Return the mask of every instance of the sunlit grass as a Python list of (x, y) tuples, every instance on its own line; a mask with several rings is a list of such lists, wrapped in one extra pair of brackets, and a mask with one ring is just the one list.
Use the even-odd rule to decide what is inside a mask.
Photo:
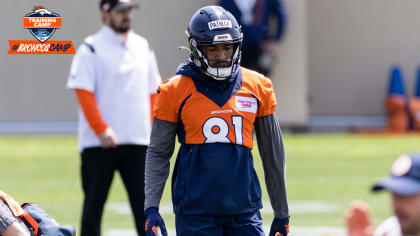
[[(337, 210), (330, 212), (309, 213), (291, 212), (291, 225), (300, 226), (344, 226), (343, 213), (352, 199), (362, 199), (368, 202), (371, 206), (375, 224), (377, 224), (390, 214), (388, 194), (371, 194), (370, 186), (382, 177), (387, 175), (394, 159), (401, 154), (418, 150), (420, 141), (420, 137), (412, 136), (391, 136), (353, 135), (349, 134), (337, 135), (285, 135), (285, 147), (287, 159), (287, 188), (289, 201), (322, 201), (337, 206)], [(80, 158), (77, 149), (77, 139), (73, 136), (27, 136), (23, 137), (11, 136), (2, 136), (0, 140), (0, 173), (2, 173), (0, 189), (8, 193), (21, 203), (26, 202), (36, 202), (58, 220), (62, 224), (75, 226), (79, 230), (82, 196), (80, 177)], [(120, 215), (108, 210), (104, 215), (102, 229), (134, 229), (134, 223), (131, 215)], [(108, 198), (108, 202), (127, 202), (127, 197), (119, 176), (117, 174)], [(254, 150), (255, 167), (262, 185), (264, 201), (268, 201), (260, 158), (257, 150)], [(170, 189), (168, 180), (162, 201), (163, 204), (171, 202)], [(174, 228), (174, 217), (173, 214), (164, 216), (168, 228)], [(272, 214), (263, 214), (265, 224), (271, 224)]]

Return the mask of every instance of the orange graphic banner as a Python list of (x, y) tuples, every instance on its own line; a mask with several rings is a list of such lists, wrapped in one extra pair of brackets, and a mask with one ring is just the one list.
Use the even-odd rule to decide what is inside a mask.
[(34, 40), (9, 40), (9, 49), (8, 54), (75, 54), (75, 50), (72, 41), (49, 41), (42, 43), (38, 41)]
[(60, 28), (62, 25), (61, 17), (24, 17), (23, 24), (24, 28)]

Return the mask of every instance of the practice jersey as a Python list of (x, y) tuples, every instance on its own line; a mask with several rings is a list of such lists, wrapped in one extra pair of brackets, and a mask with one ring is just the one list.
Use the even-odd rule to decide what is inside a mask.
[(225, 97), (217, 97), (195, 83), (191, 77), (179, 75), (163, 82), (159, 87), (159, 93), (155, 110), (155, 115), (157, 119), (173, 122), (178, 122), (183, 125), (184, 133), (179, 138), (181, 143), (190, 144), (219, 143), (231, 143), (245, 146), (251, 150), (253, 147), (252, 133), (254, 129), (254, 122), (256, 117), (269, 115), (275, 112), (276, 101), (271, 82), (269, 79), (253, 71), (242, 68), (234, 87), (232, 93)]
[(254, 128), (254, 122), (257, 117), (270, 115), (274, 113), (276, 104), (274, 93), (270, 80), (252, 71), (241, 68), (232, 86), (220, 92), (208, 88), (202, 83), (185, 75), (179, 75), (163, 82), (159, 87), (157, 102), (155, 108), (155, 117), (158, 119), (178, 123), (177, 134), (181, 144), (173, 173), (172, 188), (172, 197), (175, 214), (188, 215), (232, 215), (249, 213), (262, 208), (261, 197), (261, 189), (256, 172), (253, 167), (253, 158), (251, 152), (253, 145), (252, 135)]

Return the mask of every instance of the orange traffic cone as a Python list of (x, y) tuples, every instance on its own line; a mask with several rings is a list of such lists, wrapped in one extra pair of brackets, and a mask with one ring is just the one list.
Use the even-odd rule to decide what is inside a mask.
[(414, 97), (410, 99), (409, 104), (409, 110), (411, 118), (412, 118), (414, 131), (420, 132), (420, 66), (417, 70), (417, 84), (415, 90)]
[(409, 122), (408, 121), (407, 107), (407, 103), (401, 70), (398, 66), (394, 66), (391, 71), (391, 75), (388, 93), (385, 103), (385, 108), (387, 116), (387, 126), (386, 128), (387, 132), (396, 133), (403, 133), (407, 131)]

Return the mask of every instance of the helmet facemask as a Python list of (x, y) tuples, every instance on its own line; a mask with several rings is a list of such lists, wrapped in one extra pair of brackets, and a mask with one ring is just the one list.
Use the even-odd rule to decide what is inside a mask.
[[(190, 47), (192, 59), (195, 64), (207, 75), (211, 77), (216, 80), (224, 80), (232, 75), (236, 69), (239, 65), (240, 60), (241, 42), (228, 41), (224, 41), (211, 43), (198, 43), (194, 39), (190, 39)], [(233, 52), (231, 57), (227, 60), (219, 60), (209, 59), (206, 52), (205, 48), (206, 46), (225, 45), (229, 45), (229, 44), (233, 45)], [(226, 64), (227, 62), (228, 66), (224, 66), (220, 67), (214, 65), (221, 64)], [(214, 68), (210, 65), (213, 64)]]

